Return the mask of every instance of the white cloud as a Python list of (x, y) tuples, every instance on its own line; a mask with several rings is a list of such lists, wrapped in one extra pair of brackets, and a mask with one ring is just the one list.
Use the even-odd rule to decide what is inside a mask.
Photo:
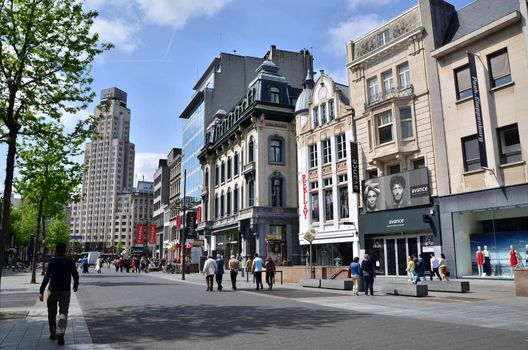
[(363, 15), (355, 16), (346, 21), (338, 23), (337, 25), (329, 30), (330, 41), (327, 44), (325, 48), (327, 51), (337, 55), (346, 55), (346, 43), (351, 40), (354, 40), (386, 22), (386, 20), (381, 18), (378, 14), (368, 14)]
[(180, 28), (184, 27), (188, 19), (192, 17), (198, 17), (203, 16), (210, 17), (223, 9), (227, 5), (233, 1), (231, 0), (147, 0), (137, 0), (139, 6), (146, 16), (149, 21), (159, 25), (167, 25), (176, 28)]
[(127, 23), (120, 19), (113, 20), (109, 20), (99, 17), (94, 20), (94, 23), (90, 31), (99, 33), (99, 37), (102, 42), (110, 43), (114, 44), (116, 48), (125, 52), (129, 53), (135, 50), (137, 46), (137, 37), (132, 36), (139, 30), (138, 26), (131, 23)]
[(76, 125), (78, 121), (84, 120), (88, 118), (91, 114), (86, 109), (75, 114), (64, 112), (61, 119), (61, 123), (65, 126), (65, 130), (69, 132), (74, 130), (74, 128)]
[(138, 180), (153, 181), (154, 173), (158, 167), (159, 159), (166, 159), (166, 155), (157, 153), (136, 153), (135, 160), (135, 176), (134, 185)]
[(366, 8), (364, 7), (368, 7), (372, 8), (381, 6), (396, 2), (396, 0), (346, 0), (347, 7), (351, 10), (355, 10), (361, 7)]

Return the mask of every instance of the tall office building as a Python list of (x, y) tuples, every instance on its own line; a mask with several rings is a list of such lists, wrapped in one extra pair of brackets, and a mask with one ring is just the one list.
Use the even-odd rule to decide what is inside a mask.
[[(127, 107), (127, 93), (115, 87), (101, 90), (101, 103), (95, 108), (95, 115), (99, 118), (98, 135), (86, 144), (84, 163), (88, 169), (84, 176), (81, 201), (72, 205), (70, 227), (72, 239), (83, 244), (86, 250), (101, 250), (112, 247), (117, 242), (129, 242), (133, 231), (127, 228), (123, 233), (122, 221), (126, 221), (126, 214), (119, 209), (118, 193), (133, 192), (133, 184), (135, 145), (129, 142), (130, 126), (130, 111)], [(131, 226), (125, 223), (126, 227)]]

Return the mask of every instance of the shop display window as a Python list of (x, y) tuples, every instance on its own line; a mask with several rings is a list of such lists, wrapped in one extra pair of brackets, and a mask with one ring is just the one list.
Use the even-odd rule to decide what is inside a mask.
[(472, 276), (504, 278), (512, 278), (514, 267), (528, 267), (528, 205), (502, 208), (494, 208), (453, 213), (453, 227), (455, 242), (457, 272), (459, 276)]

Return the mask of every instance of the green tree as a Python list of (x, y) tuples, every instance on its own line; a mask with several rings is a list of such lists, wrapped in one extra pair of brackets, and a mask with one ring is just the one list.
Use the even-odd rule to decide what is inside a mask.
[(36, 282), (35, 274), (37, 254), (41, 241), (40, 236), (41, 231), (43, 240), (46, 240), (44, 225), (47, 220), (64, 217), (64, 206), (71, 202), (80, 199), (80, 186), (85, 167), (71, 159), (80, 154), (82, 144), (95, 128), (95, 124), (89, 124), (88, 130), (80, 126), (87, 126), (82, 123), (73, 133), (65, 134), (62, 124), (50, 122), (45, 127), (48, 137), (42, 137), (30, 142), (24, 142), (20, 145), (18, 153), (18, 162), (20, 177), (15, 180), (15, 187), (24, 199), (36, 207), (37, 211), (37, 221), (35, 233), (35, 242), (32, 266), (32, 283)]
[(116, 252), (114, 252), (118, 255), (120, 255), (122, 252), (124, 248), (123, 242), (119, 241), (116, 246)]
[(58, 243), (63, 243), (68, 244), (70, 240), (70, 234), (69, 225), (64, 221), (64, 217), (59, 216), (51, 222), (47, 228), (46, 236), (46, 240), (45, 242), (48, 248), (52, 248)]
[(98, 35), (89, 33), (97, 13), (93, 11), (85, 12), (82, 7), (82, 1), (76, 0), (0, 0), (0, 142), (7, 144), (6, 168), (0, 237), (0, 282), (4, 255), (4, 247), (8, 229), (15, 160), (19, 136), (27, 136), (35, 138), (47, 135), (46, 125), (50, 120), (59, 121), (64, 112), (74, 114), (86, 108), (93, 100), (95, 95), (90, 86), (92, 79), (90, 75), (91, 64), (97, 55), (110, 48), (110, 44), (98, 44)]
[(73, 242), (72, 249), (73, 253), (78, 254), (82, 253), (84, 250), (84, 248), (82, 244), (78, 242)]
[(30, 205), (26, 200), (22, 200), (20, 204), (19, 208), (13, 209), (13, 213), (11, 217), (14, 220), (10, 220), (10, 230), (15, 236), (15, 245), (18, 247), (23, 247), (28, 245), (29, 239), (30, 236), (35, 233), (35, 229), (37, 222), (37, 211), (34, 206)]

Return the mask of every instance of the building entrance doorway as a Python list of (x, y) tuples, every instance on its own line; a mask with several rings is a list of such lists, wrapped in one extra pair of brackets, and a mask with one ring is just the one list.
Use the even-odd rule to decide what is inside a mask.
[(424, 234), (415, 234), (417, 235), (372, 237), (365, 239), (365, 253), (369, 254), (375, 265), (377, 274), (389, 276), (406, 276), (407, 256), (415, 254), (417, 257), (420, 251), (426, 261), (426, 271), (429, 267), (429, 253), (433, 248), (430, 235)]

